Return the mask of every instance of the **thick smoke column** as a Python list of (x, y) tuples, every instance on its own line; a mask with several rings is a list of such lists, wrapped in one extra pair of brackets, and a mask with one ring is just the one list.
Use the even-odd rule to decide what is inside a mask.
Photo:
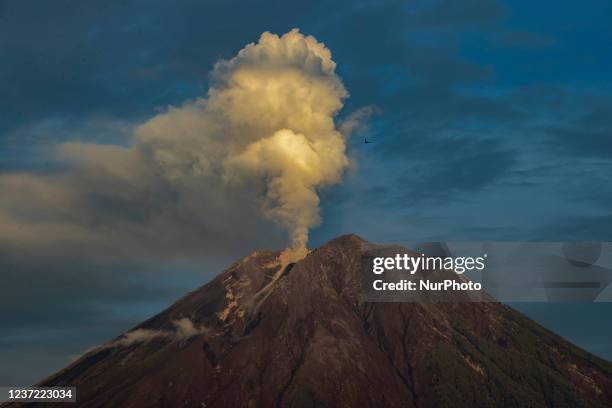
[[(264, 179), (266, 184), (266, 198), (263, 210), (266, 215), (288, 229), (296, 255), (305, 252), (309, 229), (320, 222), (317, 188), (339, 182), (347, 163), (344, 136), (335, 128), (334, 119), (347, 93), (335, 72), (335, 64), (328, 49), (311, 36), (305, 36), (295, 29), (281, 37), (265, 32), (257, 44), (249, 44), (231, 60), (219, 62), (212, 73), (212, 84), (208, 97), (153, 119), (138, 130), (139, 140), (143, 146), (153, 146), (154, 157), (165, 166), (170, 175), (180, 176), (185, 171), (219, 172), (226, 183), (253, 183)], [(180, 138), (174, 139), (175, 130), (185, 126), (201, 129), (192, 142), (184, 144)]]
[(335, 70), (335, 63), (325, 45), (295, 29), (279, 37), (266, 31), (257, 42), (247, 45), (233, 59), (216, 63), (210, 77), (210, 87), (207, 95), (167, 109), (136, 128), (130, 147), (67, 142), (59, 150), (73, 165), (63, 172), (48, 175), (16, 174), (0, 176), (0, 192), (5, 199), (0, 205), (0, 241), (39, 244), (43, 241), (91, 243), (92, 247), (116, 246), (124, 250), (167, 250), (172, 246), (179, 249), (218, 245), (217, 241), (233, 242), (240, 235), (262, 233), (256, 212), (288, 229), (292, 245), (284, 256), (290, 260), (305, 254), (309, 230), (320, 222), (318, 189), (339, 182), (348, 163), (345, 151), (345, 135), (336, 128), (334, 118), (348, 95)]
[(309, 229), (320, 222), (317, 188), (339, 182), (347, 162), (344, 137), (335, 128), (334, 117), (347, 93), (335, 72), (335, 64), (328, 49), (311, 36), (305, 37), (295, 29), (281, 37), (267, 33), (262, 35), (258, 44), (246, 46), (233, 60), (216, 65), (215, 76), (219, 82), (211, 91), (209, 102), (223, 106), (224, 111), (232, 113), (232, 121), (238, 126), (255, 129), (245, 148), (231, 153), (225, 161), (225, 167), (234, 176), (258, 175), (267, 179), (267, 215), (290, 230), (293, 248), (299, 252), (305, 251)]

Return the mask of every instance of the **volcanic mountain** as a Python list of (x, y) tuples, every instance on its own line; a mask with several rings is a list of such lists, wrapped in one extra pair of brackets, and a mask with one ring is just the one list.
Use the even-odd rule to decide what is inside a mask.
[(409, 407), (597, 407), (612, 406), (612, 364), (583, 351), (510, 308), (498, 302), (475, 303), (437, 302), (397, 303), (367, 303), (361, 301), (360, 270), (366, 241), (354, 235), (345, 235), (314, 250), (296, 264), (282, 265), (277, 251), (258, 251), (234, 264), (207, 284), (185, 296), (167, 309), (114, 340), (91, 350), (68, 367), (46, 379), (39, 386), (77, 386), (78, 407), (350, 407), (354, 406)]

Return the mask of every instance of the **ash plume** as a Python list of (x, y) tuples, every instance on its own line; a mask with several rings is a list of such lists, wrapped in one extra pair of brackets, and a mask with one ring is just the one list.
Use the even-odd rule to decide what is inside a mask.
[(41, 175), (24, 173), (0, 175), (0, 243), (17, 242), (34, 246), (48, 246), (63, 242), (128, 252), (170, 250), (201, 251), (202, 242), (210, 242), (210, 251), (239, 235), (252, 241), (270, 221), (287, 229), (291, 243), (285, 257), (290, 260), (305, 255), (309, 230), (320, 223), (318, 189), (339, 183), (348, 164), (345, 139), (348, 132), (336, 127), (335, 118), (348, 94), (336, 72), (330, 51), (322, 42), (295, 29), (281, 36), (264, 32), (257, 43), (248, 44), (233, 58), (216, 63), (210, 75), (210, 86), (206, 96), (187, 101), (178, 107), (170, 107), (137, 127), (128, 146), (75, 143), (63, 143), (58, 150), (70, 167), (56, 173)]

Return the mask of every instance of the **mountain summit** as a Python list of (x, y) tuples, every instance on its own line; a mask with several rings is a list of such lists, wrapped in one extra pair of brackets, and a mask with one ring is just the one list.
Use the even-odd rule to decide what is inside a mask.
[(361, 406), (426, 407), (430, 406), (579, 407), (612, 407), (612, 365), (576, 347), (503, 304), (496, 303), (361, 303), (361, 257), (367, 242), (354, 235), (345, 235), (314, 250), (296, 264), (281, 265), (278, 252), (258, 251), (234, 264), (206, 285), (188, 294), (167, 309), (116, 339), (88, 352), (72, 364), (39, 384), (46, 386), (76, 386), (79, 407), (310, 407)]

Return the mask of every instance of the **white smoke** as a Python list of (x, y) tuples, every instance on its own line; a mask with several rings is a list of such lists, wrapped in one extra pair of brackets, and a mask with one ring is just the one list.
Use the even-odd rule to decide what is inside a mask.
[[(62, 145), (62, 154), (76, 166), (62, 174), (43, 177), (28, 175), (0, 176), (0, 192), (12, 198), (0, 206), (0, 224), (24, 239), (38, 240), (65, 235), (72, 239), (109, 243), (121, 236), (130, 235), (139, 244), (148, 239), (165, 244), (163, 240), (178, 231), (184, 236), (190, 228), (208, 229), (212, 237), (219, 236), (224, 222), (236, 229), (251, 227), (254, 222), (248, 208), (254, 205), (267, 217), (288, 230), (291, 241), (290, 257), (299, 257), (305, 254), (309, 230), (320, 223), (318, 189), (340, 182), (347, 165), (345, 135), (336, 128), (334, 119), (348, 94), (335, 71), (336, 65), (324, 43), (295, 29), (279, 37), (265, 31), (257, 43), (248, 44), (233, 59), (216, 63), (211, 75), (211, 84), (207, 95), (170, 108), (135, 129), (133, 147), (71, 143)], [(29, 214), (43, 214), (23, 221), (23, 203), (27, 203)], [(142, 210), (144, 220), (132, 221), (134, 208)], [(113, 208), (129, 215), (112, 213)], [(92, 213), (98, 217), (92, 224)]]
[(208, 329), (204, 326), (197, 326), (188, 318), (181, 318), (181, 319), (173, 321), (173, 325), (175, 326), (174, 338), (179, 340), (183, 339), (188, 339), (195, 336), (208, 333)]
[(180, 177), (185, 173), (220, 173), (226, 182), (253, 182), (253, 178), (266, 180), (265, 214), (288, 229), (291, 235), (292, 247), (299, 250), (306, 247), (309, 229), (320, 222), (317, 188), (339, 182), (343, 171), (347, 164), (344, 136), (335, 128), (334, 119), (347, 93), (335, 72), (335, 64), (328, 49), (313, 37), (303, 35), (296, 28), (281, 37), (265, 32), (257, 44), (249, 44), (231, 60), (219, 62), (212, 73), (213, 83), (207, 98), (198, 100), (153, 119), (138, 129), (139, 142), (144, 148), (153, 150), (153, 159), (162, 164), (169, 177)]
[(126, 347), (135, 344), (142, 343), (146, 343), (154, 339), (162, 338), (174, 341), (180, 341), (189, 339), (196, 336), (208, 333), (208, 329), (204, 326), (197, 326), (187, 317), (172, 321), (175, 330), (164, 330), (136, 329), (128, 332), (118, 339), (101, 347), (109, 348), (116, 347)]
[(123, 335), (122, 337), (108, 345), (104, 346), (104, 348), (121, 347), (126, 347), (130, 346), (134, 344), (142, 343), (146, 343), (154, 339), (159, 338), (173, 338), (173, 333), (166, 331), (155, 330), (145, 329), (137, 329)]
[(175, 330), (156, 330), (139, 328), (126, 333), (116, 340), (100, 345), (92, 347), (78, 355), (70, 357), (70, 363), (92, 353), (107, 349), (114, 348), (128, 347), (137, 344), (147, 343), (155, 339), (165, 339), (168, 341), (174, 341), (178, 342), (190, 339), (200, 335), (205, 335), (209, 333), (209, 329), (204, 326), (196, 325), (188, 317), (172, 321)]

